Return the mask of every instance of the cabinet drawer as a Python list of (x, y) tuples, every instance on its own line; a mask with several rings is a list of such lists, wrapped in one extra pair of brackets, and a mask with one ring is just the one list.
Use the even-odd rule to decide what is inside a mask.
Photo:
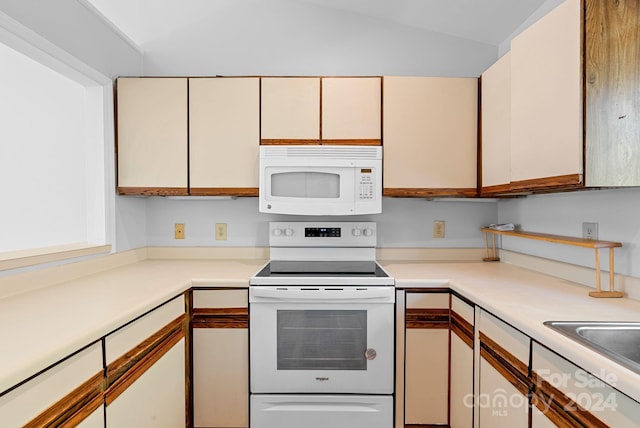
[(237, 290), (193, 290), (193, 308), (248, 308), (248, 290), (244, 289), (239, 289)]
[(636, 426), (640, 420), (640, 404), (615, 389), (616, 378), (614, 374), (604, 372), (598, 373), (606, 382), (596, 377), (534, 341), (532, 359), (532, 374), (535, 387), (533, 405), (549, 419), (557, 424), (561, 421), (576, 421), (591, 427), (627, 427)]
[(52, 418), (78, 423), (83, 420), (76, 414), (79, 410), (88, 414), (102, 405), (102, 347), (99, 342), (64, 360), (0, 398), (0, 419), (2, 427), (27, 426), (41, 426)]
[(106, 364), (108, 365), (138, 345), (158, 331), (185, 313), (185, 308), (184, 297), (180, 295), (132, 323), (121, 328), (112, 333), (105, 338), (105, 346)]
[(528, 366), (529, 360), (530, 338), (524, 334), (485, 311), (481, 311), (478, 327), (481, 335), (488, 338), (497, 344), (516, 358), (522, 363)]

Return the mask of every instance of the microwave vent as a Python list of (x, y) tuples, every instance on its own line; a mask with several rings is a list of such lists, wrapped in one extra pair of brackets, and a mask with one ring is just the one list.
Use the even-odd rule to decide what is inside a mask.
[(336, 146), (328, 145), (326, 146), (260, 146), (261, 158), (303, 158), (310, 157), (321, 158), (374, 159), (382, 159), (382, 148), (379, 146)]

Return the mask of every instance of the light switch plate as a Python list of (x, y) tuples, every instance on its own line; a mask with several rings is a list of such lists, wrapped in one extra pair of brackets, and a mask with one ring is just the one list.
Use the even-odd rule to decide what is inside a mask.
[(435, 220), (433, 224), (433, 238), (444, 238), (445, 234), (445, 221), (441, 220)]

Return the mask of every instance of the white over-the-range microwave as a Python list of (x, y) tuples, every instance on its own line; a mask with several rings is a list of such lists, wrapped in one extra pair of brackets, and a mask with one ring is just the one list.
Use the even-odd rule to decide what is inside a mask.
[(352, 215), (381, 213), (382, 207), (382, 146), (295, 145), (260, 146), (259, 211), (267, 213), (303, 215)]

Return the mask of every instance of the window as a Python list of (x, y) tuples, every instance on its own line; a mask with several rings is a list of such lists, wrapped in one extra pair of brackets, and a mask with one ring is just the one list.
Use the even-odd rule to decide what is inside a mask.
[(0, 150), (0, 226), (0, 253), (48, 247), (101, 245), (107, 243), (104, 116), (103, 86), (81, 84), (0, 43)]

